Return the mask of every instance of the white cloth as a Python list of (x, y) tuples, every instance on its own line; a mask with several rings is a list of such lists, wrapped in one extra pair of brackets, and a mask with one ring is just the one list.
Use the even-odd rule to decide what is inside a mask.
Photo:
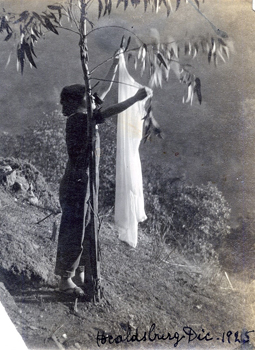
[(21, 336), (17, 330), (14, 324), (13, 324), (1, 302), (0, 303), (0, 348), (4, 350), (28, 350)]
[[(142, 173), (139, 152), (139, 146), (142, 138), (143, 126), (142, 118), (146, 115), (145, 107), (146, 99), (136, 103), (123, 112), (118, 115), (117, 138), (116, 176), (115, 209), (115, 223), (119, 236), (120, 240), (124, 241), (133, 247), (136, 247), (138, 238), (138, 222), (142, 222), (147, 218), (144, 209), (144, 201), (143, 190)], [(118, 102), (122, 102), (135, 94), (141, 86), (130, 76), (127, 70), (125, 62), (124, 54), (122, 53), (119, 58), (119, 75), (118, 98)]]

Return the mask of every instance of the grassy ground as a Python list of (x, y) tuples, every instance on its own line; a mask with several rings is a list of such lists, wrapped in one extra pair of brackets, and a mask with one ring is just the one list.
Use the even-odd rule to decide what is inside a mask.
[[(9, 292), (0, 293), (1, 301), (30, 349), (94, 349), (127, 348), (152, 349), (191, 348), (233, 349), (240, 348), (241, 330), (255, 330), (255, 285), (247, 272), (237, 274), (228, 267), (228, 271), (216, 265), (200, 265), (188, 261), (180, 254), (172, 251), (156, 242), (144, 232), (140, 232), (138, 247), (134, 249), (119, 241), (110, 217), (104, 222), (100, 235), (102, 255), (101, 263), (102, 281), (104, 291), (102, 301), (96, 304), (83, 302), (78, 302), (78, 312), (74, 310), (74, 301), (63, 297), (56, 292), (58, 280), (53, 274), (56, 249), (56, 241), (52, 240), (52, 230), (54, 221), (59, 222), (59, 216), (51, 216), (38, 224), (48, 213), (12, 195), (1, 188), (0, 215), (0, 236), (1, 280)], [(255, 339), (255, 333), (249, 333), (250, 341), (241, 347), (251, 349)], [(155, 333), (162, 335), (169, 339), (156, 341)], [(123, 341), (128, 334), (128, 341)], [(243, 341), (248, 339), (243, 334)], [(225, 252), (231, 254), (231, 249)], [(147, 340), (136, 341), (143, 338)]]

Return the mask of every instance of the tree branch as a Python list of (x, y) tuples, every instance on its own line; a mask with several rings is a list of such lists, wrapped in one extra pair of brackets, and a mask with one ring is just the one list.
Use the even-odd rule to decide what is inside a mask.
[(80, 33), (79, 32), (66, 27), (60, 26), (56, 26), (56, 28), (61, 29), (63, 29), (74, 33), (80, 36)]
[[(132, 84), (125, 83), (115, 80), (111, 80), (100, 78), (95, 77), (91, 77), (90, 80), (93, 80), (102, 81), (114, 83), (121, 84), (133, 87), (137, 87), (136, 85), (132, 85)], [(93, 89), (95, 86), (92, 88)]]
[(216, 27), (204, 14), (200, 11), (198, 7), (197, 8), (191, 0), (187, 0), (190, 5), (203, 17), (206, 19), (216, 34), (223, 38), (227, 38), (228, 36), (229, 35), (225, 32)]

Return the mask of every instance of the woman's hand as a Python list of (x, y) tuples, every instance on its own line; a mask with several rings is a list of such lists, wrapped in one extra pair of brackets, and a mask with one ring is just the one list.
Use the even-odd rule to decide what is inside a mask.
[(145, 88), (141, 88), (141, 90), (140, 88), (134, 96), (136, 100), (136, 101), (140, 101), (147, 97), (148, 96), (147, 89)]

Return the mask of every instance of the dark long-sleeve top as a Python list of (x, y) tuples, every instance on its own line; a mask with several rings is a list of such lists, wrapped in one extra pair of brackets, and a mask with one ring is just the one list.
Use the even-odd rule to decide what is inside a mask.
[[(91, 154), (88, 132), (87, 115), (83, 113), (76, 113), (68, 117), (66, 125), (66, 140), (68, 156), (68, 160), (65, 172), (60, 185), (60, 202), (65, 201), (73, 200), (79, 196), (79, 192), (85, 192), (88, 182), (88, 171)], [(101, 123), (101, 116), (100, 111), (98, 111), (92, 115), (96, 123)], [(95, 142), (99, 141), (99, 136), (97, 130), (96, 130), (94, 135), (92, 135)]]

